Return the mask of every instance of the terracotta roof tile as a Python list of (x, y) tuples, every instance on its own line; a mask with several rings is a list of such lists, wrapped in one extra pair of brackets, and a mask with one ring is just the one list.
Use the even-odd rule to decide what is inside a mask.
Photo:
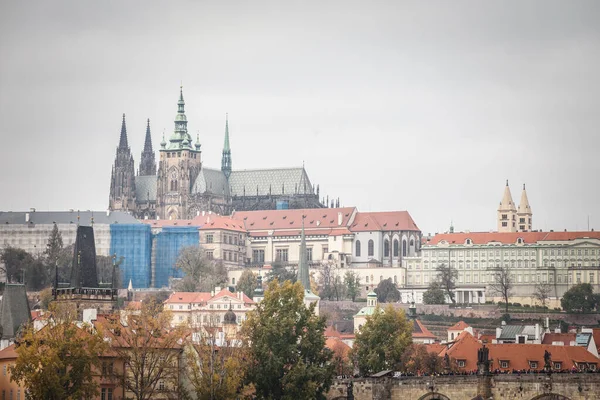
[(369, 231), (419, 231), (419, 229), (410, 215), (407, 211), (393, 211), (391, 212), (358, 212), (354, 221), (350, 227), (350, 230), (354, 232)]
[(15, 350), (15, 345), (13, 344), (9, 346), (0, 351), (0, 360), (3, 359), (15, 359), (17, 358), (17, 354)]
[[(278, 210), (242, 211), (232, 213), (232, 218), (243, 223), (245, 227), (248, 231), (252, 231), (261, 230), (265, 231), (274, 230), (288, 230), (291, 228), (300, 228), (302, 223), (302, 216), (305, 216), (304, 224), (307, 231), (311, 228), (328, 228), (347, 227), (349, 222), (356, 212), (356, 208), (351, 207), (345, 208), (302, 209)], [(339, 223), (338, 218), (341, 213), (341, 224)]]
[(574, 342), (576, 338), (576, 333), (546, 333), (543, 339), (542, 344), (546, 344), (550, 345), (554, 342), (563, 342), (565, 346), (569, 346), (572, 341)]
[(523, 239), (524, 243), (530, 244), (542, 241), (566, 241), (585, 238), (600, 239), (600, 232), (592, 231), (588, 232), (487, 232), (449, 233), (437, 234), (424, 244), (427, 245), (436, 245), (445, 240), (449, 244), (463, 244), (470, 238), (473, 244), (486, 244), (492, 242), (497, 242), (505, 244), (515, 244), (519, 238)]
[(448, 329), (448, 331), (456, 331), (454, 330), (462, 331), (467, 328), (471, 326), (461, 320)]
[(412, 337), (415, 338), (426, 338), (437, 339), (437, 337), (430, 332), (418, 319), (414, 319), (413, 322), (413, 330)]

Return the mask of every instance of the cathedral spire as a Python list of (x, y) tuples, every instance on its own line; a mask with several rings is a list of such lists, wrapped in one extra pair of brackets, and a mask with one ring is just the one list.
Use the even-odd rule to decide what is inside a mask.
[(183, 96), (182, 86), (180, 86), (180, 95), (177, 103), (178, 107), (176, 117), (174, 122), (175, 126), (174, 132), (171, 136), (169, 140), (169, 144), (168, 148), (171, 150), (183, 149), (187, 149), (192, 150), (192, 139), (187, 130), (187, 118), (185, 114), (185, 102)]
[(228, 120), (228, 114), (226, 114), (226, 122), (225, 133), (224, 146), (222, 154), (222, 164), (221, 169), (228, 180), (231, 174), (232, 166), (231, 154), (229, 137)]
[(529, 203), (528, 198), (526, 191), (525, 185), (524, 183), (522, 191), (519, 205), (517, 215), (519, 226), (519, 231), (532, 231), (532, 211)]
[(149, 176), (156, 175), (156, 163), (155, 156), (152, 145), (150, 126), (150, 121), (148, 118), (147, 123), (146, 134), (145, 139), (144, 150), (142, 151), (138, 173), (139, 176)]
[(302, 215), (301, 241), (300, 246), (300, 257), (298, 267), (298, 280), (303, 286), (305, 291), (310, 292), (310, 282), (308, 264), (306, 250), (306, 243), (304, 227), (304, 215)]
[(502, 201), (501, 201), (499, 210), (505, 210), (516, 211), (515, 205), (513, 201), (509, 185), (507, 179), (505, 189), (503, 195)]
[(122, 149), (128, 148), (128, 144), (126, 126), (125, 114), (123, 114), (122, 124), (120, 138), (119, 144), (119, 148)]

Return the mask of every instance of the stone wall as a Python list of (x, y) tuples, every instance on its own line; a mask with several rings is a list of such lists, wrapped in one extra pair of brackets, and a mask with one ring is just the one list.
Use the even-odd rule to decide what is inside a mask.
[[(445, 399), (455, 400), (472, 399), (477, 396), (478, 386), (482, 377), (475, 375), (461, 375), (457, 376), (384, 378), (365, 378), (352, 380), (354, 400), (379, 400), (390, 399), (394, 400)], [(518, 375), (514, 374), (494, 375), (489, 379), (493, 398), (498, 399), (551, 400), (585, 400), (600, 399), (600, 374), (596, 373), (582, 374), (552, 374), (550, 378), (544, 374)], [(331, 400), (347, 399), (348, 380), (340, 380), (335, 382), (327, 396)]]

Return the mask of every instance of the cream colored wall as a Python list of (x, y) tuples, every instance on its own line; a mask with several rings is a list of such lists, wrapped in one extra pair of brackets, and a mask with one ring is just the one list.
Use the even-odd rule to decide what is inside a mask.
[[(0, 360), (0, 398), (6, 398), (7, 400), (11, 398), (15, 400), (17, 399), (17, 393), (20, 393), (20, 399), (23, 400), (25, 399), (25, 388), (10, 380), (11, 375), (9, 367), (15, 364), (15, 359), (8, 360), (4, 359), (5, 360)], [(13, 397), (10, 397), (11, 389), (13, 393)], [(2, 397), (4, 393), (5, 397)]]

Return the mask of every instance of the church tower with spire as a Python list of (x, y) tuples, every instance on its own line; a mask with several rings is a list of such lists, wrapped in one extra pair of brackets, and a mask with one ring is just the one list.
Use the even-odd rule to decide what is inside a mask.
[(230, 145), (229, 137), (228, 120), (228, 115), (226, 115), (225, 137), (224, 141), (224, 145), (222, 155), (222, 160), (221, 169), (228, 181), (231, 174), (232, 168), (231, 152)]
[(526, 191), (525, 184), (523, 184), (523, 187), (520, 201), (517, 213), (518, 225), (518, 231), (532, 231), (532, 211), (528, 199)]
[(119, 210), (135, 212), (135, 176), (134, 161), (128, 144), (125, 115), (123, 114), (122, 124), (119, 144), (117, 148), (115, 160), (112, 170), (109, 203), (109, 210)]
[(314, 313), (319, 316), (319, 307), (320, 297), (316, 295), (311, 291), (310, 280), (305, 233), (304, 226), (304, 221), (305, 215), (302, 216), (301, 238), (298, 271), (297, 280), (302, 284), (304, 291), (304, 303), (307, 308), (313, 303), (316, 303)]
[(201, 169), (201, 157), (200, 144), (197, 137), (197, 142), (194, 146), (187, 128), (187, 118), (185, 114), (185, 102), (183, 96), (182, 87), (180, 87), (180, 94), (178, 102), (178, 110), (174, 121), (175, 129), (168, 142), (163, 140), (159, 153), (160, 157), (157, 179), (157, 198), (156, 202), (157, 216), (162, 219), (186, 219), (195, 217), (199, 211), (190, 206), (193, 185)]
[(151, 137), (150, 126), (150, 121), (148, 118), (147, 122), (146, 135), (145, 137), (144, 148), (141, 154), (141, 158), (138, 173), (139, 176), (156, 176), (156, 164), (155, 155), (153, 150)]
[(517, 210), (513, 201), (509, 185), (507, 179), (502, 200), (501, 201), (497, 213), (498, 232), (517, 232)]

